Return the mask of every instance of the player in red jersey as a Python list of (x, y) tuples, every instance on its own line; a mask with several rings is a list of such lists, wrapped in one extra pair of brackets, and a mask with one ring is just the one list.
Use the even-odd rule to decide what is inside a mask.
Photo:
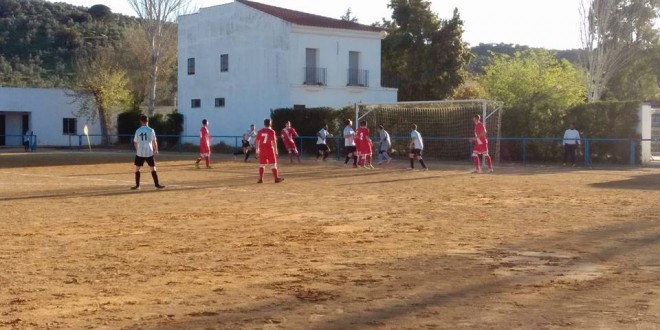
[(470, 139), (474, 144), (473, 152), (472, 156), (474, 161), (475, 169), (473, 173), (481, 173), (480, 158), (481, 155), (484, 155), (486, 163), (488, 167), (488, 173), (493, 173), (492, 161), (489, 155), (488, 144), (488, 140), (486, 136), (487, 132), (485, 126), (481, 121), (481, 116), (476, 114), (473, 118), (475, 125), (474, 134), (476, 135)]
[(281, 182), (285, 179), (279, 177), (278, 173), (277, 164), (278, 149), (277, 148), (277, 136), (275, 131), (271, 127), (271, 119), (264, 119), (264, 128), (263, 128), (257, 132), (255, 144), (256, 146), (256, 153), (260, 159), (259, 176), (257, 183), (263, 183), (263, 179), (266, 166), (272, 166), (272, 171), (275, 183)]
[(288, 152), (291, 164), (293, 161), (293, 156), (296, 156), (299, 164), (301, 161), (300, 156), (295, 143), (294, 138), (299, 136), (297, 132), (291, 125), (290, 121), (285, 122), (285, 128), (282, 129), (281, 134), (282, 140), (283, 138), (284, 145)]
[(372, 162), (372, 142), (370, 138), (370, 131), (367, 126), (367, 121), (361, 121), (359, 127), (356, 132), (356, 136), (355, 140), (356, 144), (356, 148), (359, 156), (359, 165), (368, 168), (373, 169)]
[(206, 168), (212, 168), (210, 164), (211, 146), (210, 141), (211, 139), (209, 133), (208, 127), (208, 123), (207, 119), (202, 119), (202, 126), (200, 129), (200, 153), (195, 165), (196, 168), (199, 169), (199, 165), (202, 159), (204, 159), (206, 163)]

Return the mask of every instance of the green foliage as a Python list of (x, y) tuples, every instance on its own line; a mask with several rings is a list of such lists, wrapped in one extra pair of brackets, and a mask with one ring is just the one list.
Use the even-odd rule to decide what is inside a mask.
[[(74, 57), (86, 54), (98, 46), (105, 46), (119, 42), (122, 28), (135, 19), (124, 16), (112, 14), (97, 6), (92, 16), (85, 8), (61, 3), (55, 3), (38, 0), (2, 0), (0, 4), (0, 85), (23, 87), (70, 87), (72, 82)], [(95, 17), (102, 18), (102, 22)]]
[(646, 101), (653, 100), (660, 100), (660, 67), (656, 64), (660, 62), (660, 44), (643, 51), (615, 74), (608, 83), (608, 87), (603, 94), (602, 100), (642, 100)]
[[(621, 138), (640, 139), (638, 131), (640, 102), (634, 101), (623, 102), (615, 101), (607, 101), (605, 102), (595, 102), (587, 104), (582, 104), (568, 109), (563, 122), (570, 123), (574, 123), (584, 138)], [(630, 149), (629, 142), (596, 142), (591, 143), (590, 147), (592, 160), (596, 162), (628, 163)], [(639, 145), (637, 146), (637, 162), (641, 158)]]
[[(279, 133), (287, 121), (291, 121), (292, 125), (301, 136), (316, 136), (316, 133), (322, 128), (325, 123), (329, 126), (328, 131), (335, 136), (341, 136), (344, 125), (344, 120), (349, 119), (354, 119), (355, 115), (355, 111), (353, 107), (347, 107), (340, 110), (329, 108), (317, 108), (295, 109), (288, 108), (278, 109), (271, 111), (271, 118), (273, 121), (273, 128)], [(304, 140), (304, 151), (316, 151), (315, 147), (316, 143), (316, 139)]]
[(455, 9), (452, 19), (442, 20), (430, 10), (430, 1), (414, 0), (391, 0), (389, 7), (393, 10), (392, 21), (384, 21), (381, 27), (387, 30), (388, 36), (382, 41), (382, 72), (384, 85), (395, 85), (399, 86), (399, 100), (426, 100), (443, 99), (451, 95), (456, 87), (462, 84), (465, 78), (466, 69), (471, 57), (467, 44), (462, 40), (463, 22)]
[[(175, 146), (179, 141), (179, 136), (183, 130), (183, 115), (175, 111), (165, 115), (158, 113), (149, 117), (149, 126), (154, 129), (163, 148)], [(119, 138), (120, 143), (130, 143), (132, 140), (132, 134), (140, 127), (139, 119), (142, 113), (139, 109), (133, 109), (120, 113), (117, 117), (117, 133), (120, 135), (127, 135)]]
[(560, 122), (565, 110), (585, 101), (585, 91), (582, 73), (566, 60), (558, 60), (547, 51), (532, 50), (522, 53), (516, 53), (513, 57), (504, 55), (494, 58), (493, 63), (485, 68), (485, 74), (478, 79), (491, 99), (503, 101), (505, 105), (502, 128), (504, 136), (517, 136), (536, 137), (555, 136), (560, 133), (554, 123)]

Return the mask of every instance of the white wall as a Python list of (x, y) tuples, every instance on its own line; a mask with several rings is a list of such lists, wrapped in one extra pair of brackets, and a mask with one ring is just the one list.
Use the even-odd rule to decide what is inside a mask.
[[(297, 26), (237, 2), (227, 4), (201, 9), (198, 13), (179, 17), (178, 84), (178, 109), (184, 116), (184, 134), (196, 136), (202, 119), (208, 118), (212, 135), (241, 135), (251, 122), (260, 127), (263, 119), (269, 117), (271, 109), (291, 107), (295, 104), (303, 104), (309, 107), (329, 106), (338, 108), (358, 102), (373, 103), (396, 102), (398, 90), (380, 88), (380, 33), (304, 27)], [(328, 86), (312, 88), (303, 86), (306, 48), (320, 48), (320, 67), (327, 68)], [(361, 69), (369, 70), (370, 88), (347, 88), (348, 51), (358, 51), (362, 52)], [(229, 72), (220, 72), (220, 54), (229, 53)], [(195, 75), (187, 75), (187, 58), (195, 58)], [(214, 102), (216, 97), (225, 97), (226, 103), (225, 108), (216, 108)], [(191, 109), (192, 98), (201, 98), (201, 108)], [(184, 141), (197, 144), (199, 139), (190, 138)]]
[[(202, 8), (199, 13), (179, 17), (179, 70), (178, 74), (179, 90), (178, 100), (179, 110), (184, 116), (184, 135), (197, 135), (202, 118), (209, 119), (212, 135), (241, 135), (252, 122), (259, 127), (265, 118), (269, 116), (271, 109), (291, 105), (290, 96), (288, 92), (286, 61), (289, 45), (286, 23), (268, 15), (237, 2), (207, 8)], [(220, 72), (220, 54), (229, 54), (229, 72)], [(194, 56), (196, 64), (196, 75), (187, 75), (187, 60)], [(224, 97), (226, 101), (225, 108), (215, 108), (215, 97)], [(191, 109), (192, 98), (201, 98), (201, 108)], [(194, 139), (190, 139), (185, 142), (199, 143)]]
[[(63, 134), (63, 118), (76, 118), (75, 113), (79, 110), (77, 102), (72, 104), (72, 98), (68, 96), (66, 90), (58, 89), (16, 88), (0, 87), (0, 113), (7, 115), (6, 126), (7, 134), (22, 134), (22, 114), (30, 114), (30, 129), (37, 137), (37, 146), (68, 146), (70, 141), (74, 146), (78, 146), (78, 138)], [(87, 124), (91, 134), (100, 134), (100, 126), (98, 122), (93, 123), (83, 118), (78, 118), (77, 123), (78, 134), (83, 134), (83, 126)], [(12, 141), (20, 145), (22, 140)]]

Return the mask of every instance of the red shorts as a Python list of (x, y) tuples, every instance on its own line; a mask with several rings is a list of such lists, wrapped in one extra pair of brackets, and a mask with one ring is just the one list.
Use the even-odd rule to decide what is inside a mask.
[(260, 165), (273, 165), (277, 163), (277, 160), (275, 154), (271, 152), (260, 152), (259, 156), (260, 160)]
[(370, 144), (366, 143), (367, 144), (360, 145), (357, 149), (358, 153), (364, 155), (372, 154), (372, 148)]
[(483, 143), (481, 144), (475, 143), (474, 146), (474, 152), (478, 153), (479, 154), (483, 154), (488, 153), (488, 145), (487, 143)]
[(297, 152), (297, 148), (295, 144), (285, 143), (284, 144), (286, 149), (289, 150), (296, 150)]

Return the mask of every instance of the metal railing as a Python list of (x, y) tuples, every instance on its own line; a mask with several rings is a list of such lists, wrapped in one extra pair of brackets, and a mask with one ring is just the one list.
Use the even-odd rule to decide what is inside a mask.
[[(582, 138), (580, 142), (580, 162), (586, 166), (603, 165), (607, 164), (636, 166), (640, 165), (640, 152), (642, 143), (651, 143), (651, 151), (660, 143), (660, 139), (598, 138)], [(500, 143), (501, 151), (501, 162), (512, 163), (519, 163), (525, 165), (537, 163), (544, 164), (561, 162), (563, 154), (562, 139), (553, 137), (545, 138), (505, 137), (497, 139), (491, 138), (490, 142), (492, 150), (496, 143)], [(425, 156), (431, 159), (461, 161), (470, 161), (472, 152), (472, 146), (467, 137), (439, 137), (425, 136)], [(159, 135), (158, 140), (162, 149), (180, 152), (193, 152), (197, 150), (199, 139), (198, 135), (183, 136), (167, 135)], [(220, 152), (233, 152), (240, 150), (242, 137), (231, 135), (212, 135), (214, 149)], [(316, 155), (316, 136), (303, 136), (295, 138), (301, 154)], [(132, 135), (111, 135), (111, 139), (115, 144), (108, 146), (103, 146), (96, 142), (92, 142), (94, 147), (109, 147), (133, 150)], [(407, 157), (407, 148), (410, 138), (406, 136), (391, 136), (393, 147), (397, 149), (393, 154), (403, 157)], [(338, 159), (344, 154), (343, 137), (328, 138), (328, 144)], [(73, 135), (70, 147), (79, 150), (87, 149), (87, 137), (83, 135)], [(22, 142), (23, 135), (0, 135), (0, 140), (12, 138)], [(30, 144), (32, 149), (36, 149), (37, 135), (30, 135)], [(446, 146), (451, 146), (459, 151), (451, 154), (448, 159)], [(90, 135), (91, 141), (101, 141), (101, 135)], [(47, 141), (42, 141), (41, 145), (48, 145)], [(374, 143), (374, 153), (378, 148)], [(23, 144), (15, 143), (16, 148)], [(284, 145), (279, 143), (280, 148)]]
[(304, 78), (304, 85), (312, 85), (323, 86), (327, 85), (327, 68), (311, 67), (305, 67), (304, 69), (305, 73)]
[(351, 86), (368, 87), (369, 85), (369, 71), (367, 70), (355, 69), (348, 69), (348, 81), (347, 86)]

